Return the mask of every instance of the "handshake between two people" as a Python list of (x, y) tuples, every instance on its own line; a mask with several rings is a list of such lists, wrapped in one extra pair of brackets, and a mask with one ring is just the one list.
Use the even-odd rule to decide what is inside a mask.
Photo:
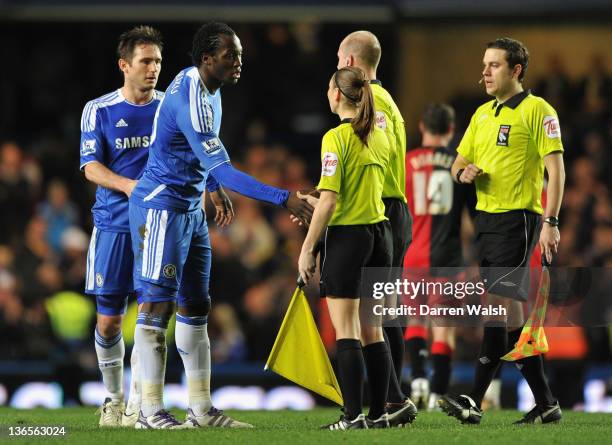
[[(319, 191), (314, 190), (304, 190), (300, 191), (295, 191), (291, 192), (284, 206), (290, 211), (292, 221), (308, 226), (312, 217), (318, 198)], [(235, 212), (231, 201), (224, 189), (221, 187), (215, 191), (208, 194), (216, 210), (215, 223), (221, 228), (225, 227), (231, 224), (235, 216)]]
[(312, 189), (310, 190), (300, 190), (295, 192), (291, 192), (286, 205), (291, 214), (290, 217), (291, 221), (299, 225), (308, 227), (314, 211), (314, 209), (319, 201), (320, 193), (317, 189)]

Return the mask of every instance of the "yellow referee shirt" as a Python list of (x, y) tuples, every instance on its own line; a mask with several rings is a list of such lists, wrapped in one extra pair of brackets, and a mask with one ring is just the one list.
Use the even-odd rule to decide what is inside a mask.
[(468, 128), (457, 150), (460, 155), (483, 170), (484, 174), (476, 178), (477, 205), (475, 209), (491, 213), (499, 213), (520, 209), (525, 209), (539, 214), (543, 213), (541, 201), (544, 173), (544, 165), (543, 158), (550, 153), (563, 151), (560, 128), (556, 111), (544, 99), (531, 95), (528, 91), (519, 93), (502, 104), (498, 104), (495, 100), (488, 102), (478, 108), (472, 117)]
[(385, 182), (383, 188), (383, 198), (393, 198), (400, 199), (406, 202), (405, 191), (405, 174), (406, 137), (404, 120), (397, 106), (388, 91), (383, 88), (380, 81), (376, 80), (370, 81), (377, 116), (376, 121), (377, 126), (385, 131), (391, 148), (391, 155), (389, 169), (385, 177)]
[(354, 131), (348, 118), (339, 126), (328, 131), (323, 138), (321, 152), (322, 165), (321, 178), (317, 188), (321, 190), (330, 190), (338, 193), (336, 208), (328, 226), (374, 224), (387, 219), (385, 215), (385, 208), (382, 198), (383, 185), (390, 158), (390, 146), (384, 131), (376, 127), (370, 135), (367, 148), (361, 141)]

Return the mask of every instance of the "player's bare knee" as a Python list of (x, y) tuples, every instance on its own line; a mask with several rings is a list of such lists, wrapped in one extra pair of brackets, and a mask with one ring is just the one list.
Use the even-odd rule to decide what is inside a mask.
[(96, 327), (100, 335), (105, 338), (111, 338), (117, 336), (121, 331), (122, 315), (102, 315), (98, 314)]
[(146, 302), (142, 304), (141, 312), (164, 317), (164, 318), (169, 319), (173, 314), (175, 310), (175, 305), (174, 301), (167, 301), (165, 302)]

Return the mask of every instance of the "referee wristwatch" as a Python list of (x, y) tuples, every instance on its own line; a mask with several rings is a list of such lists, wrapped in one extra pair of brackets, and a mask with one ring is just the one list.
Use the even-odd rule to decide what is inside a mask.
[(544, 223), (546, 223), (553, 227), (558, 227), (559, 225), (559, 220), (558, 218), (553, 216), (549, 216), (544, 219)]
[(462, 182), (460, 178), (465, 169), (463, 168), (461, 169), (459, 169), (456, 174), (456, 181), (458, 184), (462, 184)]

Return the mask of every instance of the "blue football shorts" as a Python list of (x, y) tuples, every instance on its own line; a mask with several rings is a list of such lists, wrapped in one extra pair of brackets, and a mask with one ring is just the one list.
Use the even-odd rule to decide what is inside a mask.
[(88, 251), (85, 284), (85, 293), (96, 297), (97, 312), (104, 315), (123, 315), (127, 306), (128, 297), (135, 294), (139, 295), (139, 284), (135, 288), (132, 246), (130, 233), (120, 233), (104, 231), (94, 227), (91, 237)]
[(135, 263), (134, 272), (141, 288), (141, 302), (154, 302), (177, 301), (179, 307), (198, 305), (209, 300), (209, 284), (211, 261), (211, 250), (208, 229), (204, 212), (201, 208), (190, 212), (181, 212), (141, 207), (130, 202), (129, 207), (129, 217)]

